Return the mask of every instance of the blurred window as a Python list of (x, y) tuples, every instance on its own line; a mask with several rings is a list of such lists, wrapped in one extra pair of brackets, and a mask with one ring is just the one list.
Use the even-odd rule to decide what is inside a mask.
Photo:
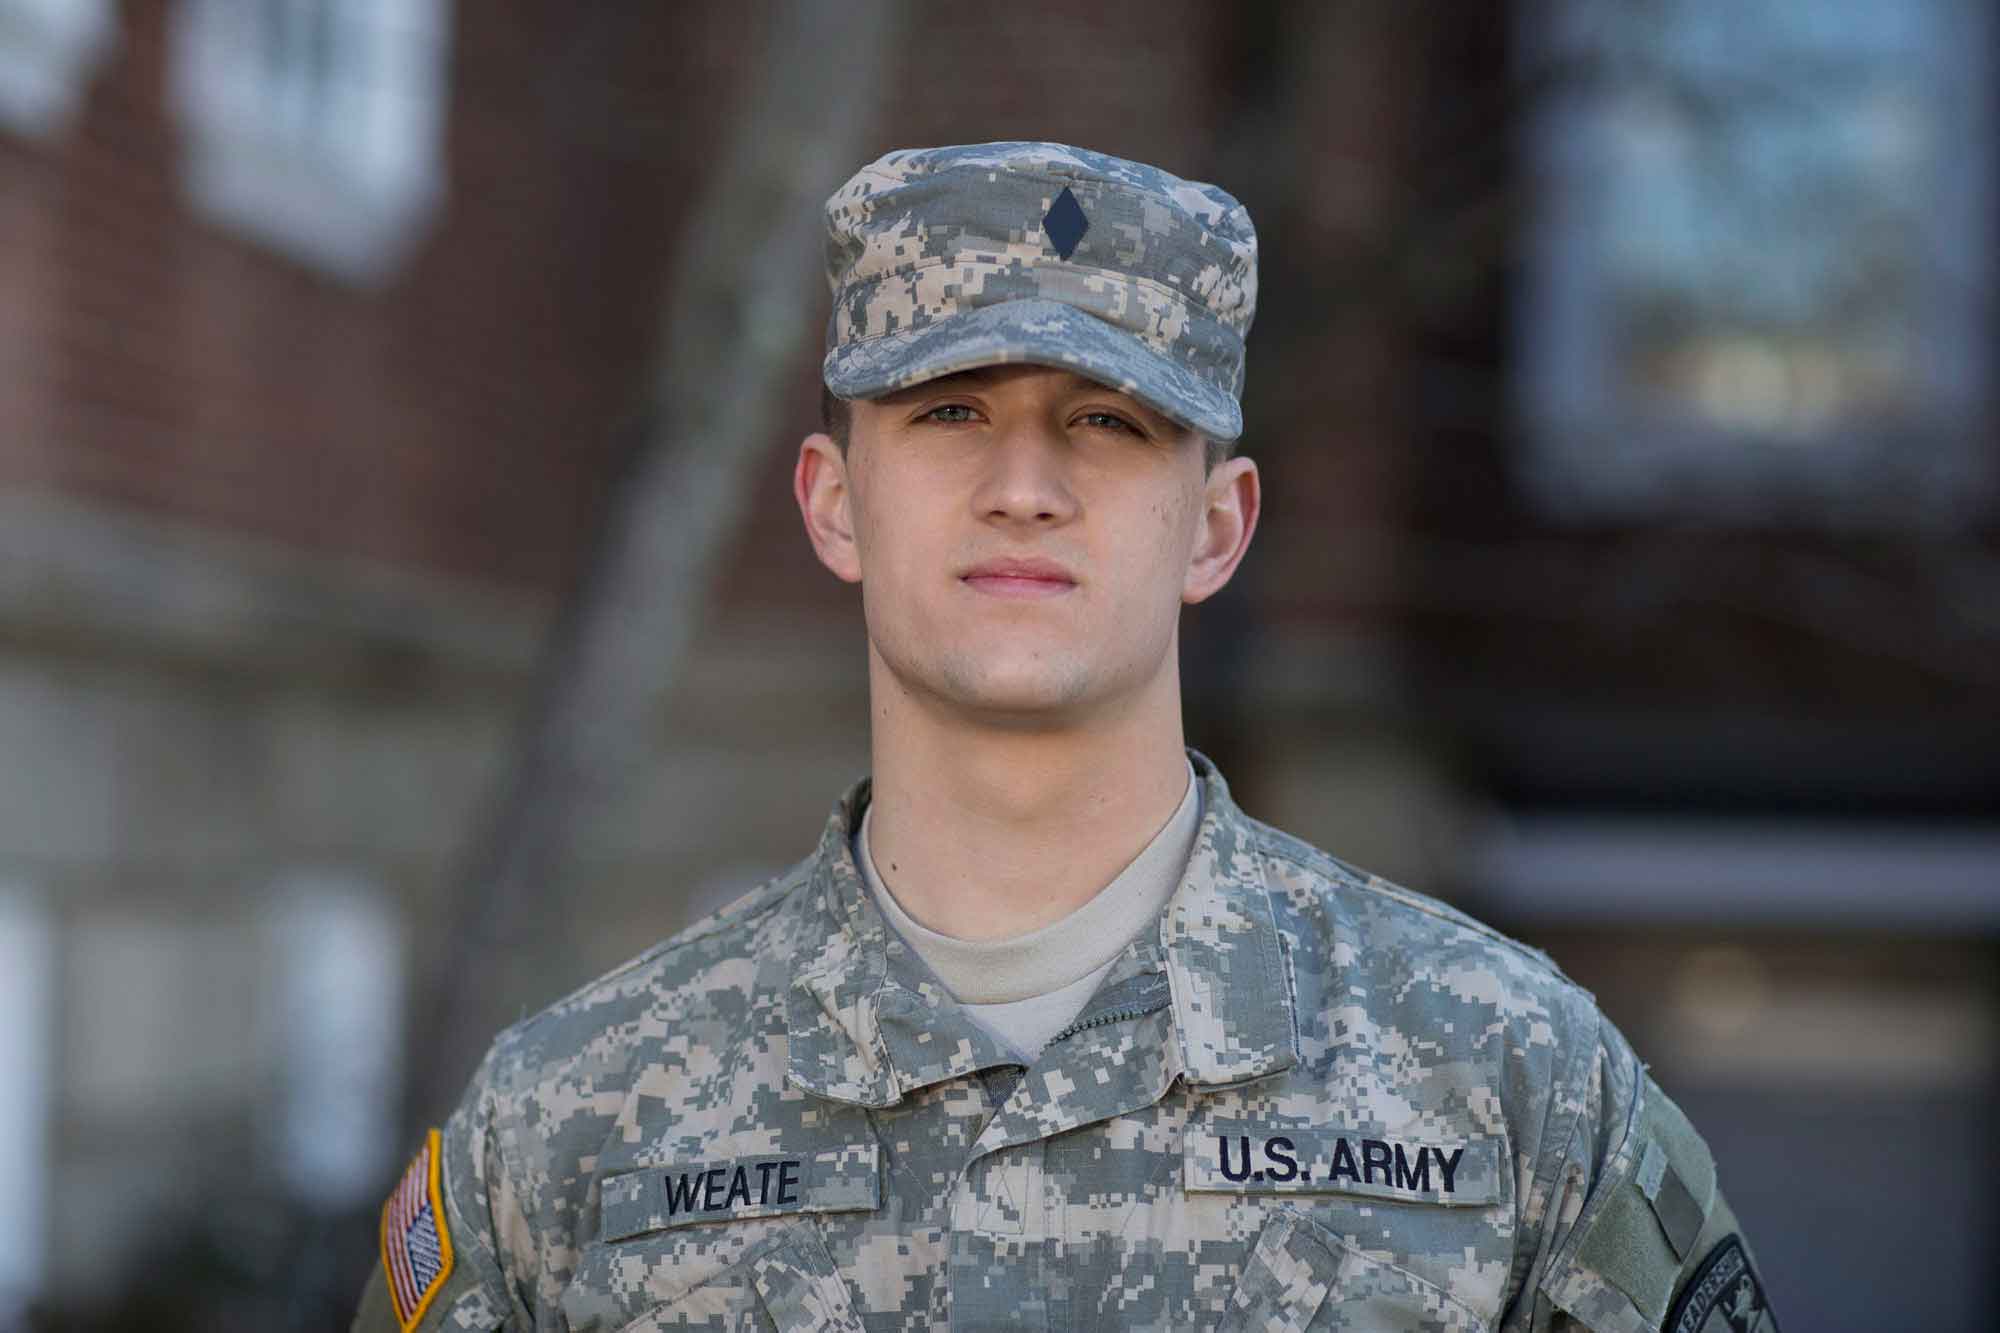
[(1983, 0), (1663, 0), (1624, 6), (1584, 0), (1526, 0), (1520, 44), (1534, 101), (1526, 124), (1531, 215), (1519, 320), (1518, 400), (1526, 433), (1524, 487), (1550, 517), (1575, 521), (1685, 519), (1848, 528), (1963, 525), (1993, 481), (1982, 440), (1989, 354), (1994, 120), (1989, 94), (1992, 16)]
[(0, 1327), (13, 1327), (23, 1307), (40, 1292), (46, 1256), (48, 1127), (52, 1094), (54, 973), (55, 957), (53, 926), (45, 903), (33, 894), (0, 883)]
[(270, 1145), (279, 1174), (297, 1197), (329, 1212), (370, 1202), (396, 1165), (404, 1012), (403, 936), (396, 914), (377, 888), (365, 879), (340, 873), (300, 871), (287, 877), (265, 922), (267, 952), (273, 964), (274, 1027), (264, 1036), (272, 1044), (279, 1100), (278, 1114), (270, 1119), (278, 1139)]
[(60, 130), (73, 112), (89, 79), (113, 44), (117, 25), (109, 0), (0, 0), (0, 126), (33, 137), (46, 137)]
[(442, 197), (442, 127), (448, 78), (449, 0), (182, 0), (175, 12), (170, 61), (172, 96), (186, 130), (186, 188), (199, 212), (336, 277), (364, 285), (391, 277), (420, 238)]
[(1478, 892), (1482, 911), (1514, 923), (1589, 922), (1910, 930), (1996, 931), (2000, 919), (2000, 829), (1988, 824), (1905, 823), (1892, 821), (1619, 816), (1516, 812), (1494, 817), (1469, 843), (1465, 875)]

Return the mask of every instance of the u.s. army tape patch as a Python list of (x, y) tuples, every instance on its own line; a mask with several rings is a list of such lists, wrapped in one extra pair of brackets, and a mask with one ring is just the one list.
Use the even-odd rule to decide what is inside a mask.
[(1453, 1205), (1488, 1205), (1500, 1199), (1501, 1142), (1492, 1138), (1432, 1142), (1417, 1138), (1378, 1138), (1332, 1126), (1288, 1126), (1280, 1133), (1244, 1120), (1216, 1120), (1186, 1136), (1184, 1186), (1187, 1191), (1278, 1193), (1352, 1193), (1387, 1199)]
[(382, 1263), (393, 1307), (403, 1333), (411, 1333), (445, 1283), (453, 1268), (453, 1252), (440, 1191), (441, 1138), (438, 1130), (432, 1129), (383, 1208), (381, 1222)]
[(1713, 1248), (1662, 1327), (1662, 1333), (1779, 1333), (1759, 1279), (1748, 1258), (1737, 1235), (1731, 1234)]

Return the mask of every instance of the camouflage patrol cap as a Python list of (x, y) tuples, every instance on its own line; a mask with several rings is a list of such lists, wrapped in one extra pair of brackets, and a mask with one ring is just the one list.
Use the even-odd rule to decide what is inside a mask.
[(1219, 442), (1240, 436), (1245, 339), (1255, 313), (1256, 236), (1246, 209), (1225, 191), (1142, 164), (1052, 142), (998, 143), (895, 151), (862, 168), (828, 200), (826, 262), (833, 303), (827, 331), (823, 382), (839, 398), (869, 398), (974, 367), (1017, 362), (1066, 367), (1111, 386)]

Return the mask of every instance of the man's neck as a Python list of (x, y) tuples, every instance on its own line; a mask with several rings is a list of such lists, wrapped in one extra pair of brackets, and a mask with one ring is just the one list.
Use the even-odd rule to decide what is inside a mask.
[(913, 701), (889, 680), (878, 659), (874, 664), (870, 843), (877, 871), (905, 911), (930, 930), (969, 941), (1011, 938), (1063, 919), (1110, 883), (1171, 817), (1185, 794), (1187, 779), (1177, 675), (1170, 669), (1123, 716), (1072, 729), (1013, 730), (966, 721)]

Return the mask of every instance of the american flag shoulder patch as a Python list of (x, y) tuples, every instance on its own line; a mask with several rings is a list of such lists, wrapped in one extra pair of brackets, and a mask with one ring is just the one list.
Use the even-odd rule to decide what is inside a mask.
[(382, 1264), (393, 1307), (403, 1333), (411, 1333), (430, 1306), (453, 1269), (453, 1253), (440, 1190), (441, 1135), (432, 1128), (383, 1208), (381, 1223)]

